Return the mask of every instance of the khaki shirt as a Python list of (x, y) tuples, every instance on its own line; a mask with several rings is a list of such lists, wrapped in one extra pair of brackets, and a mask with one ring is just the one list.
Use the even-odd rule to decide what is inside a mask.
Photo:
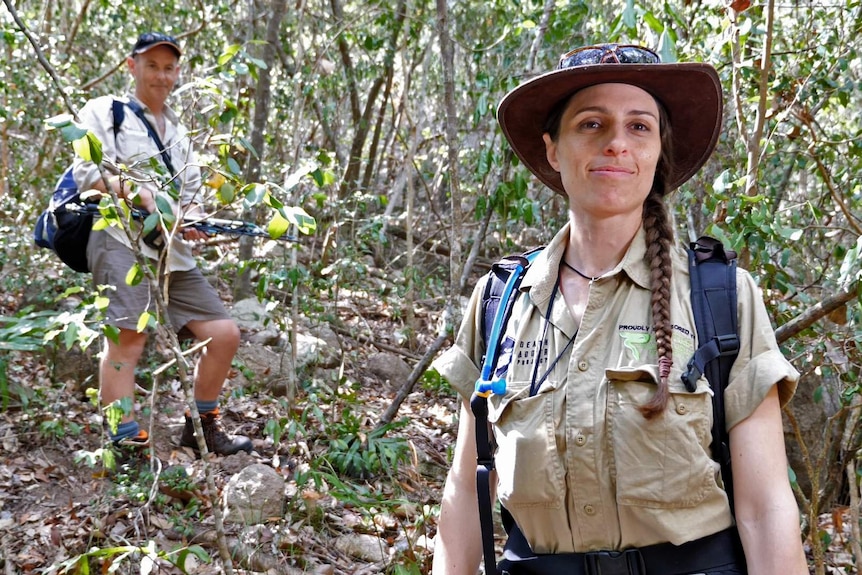
[[(702, 376), (693, 394), (686, 391), (680, 376), (697, 345), (686, 252), (674, 248), (671, 293), (673, 365), (669, 380), (671, 396), (665, 414), (648, 421), (636, 409), (654, 395), (658, 376), (657, 355), (650, 310), (649, 270), (644, 261), (645, 237), (639, 231), (620, 265), (590, 285), (589, 299), (579, 329), (555, 286), (569, 231), (566, 226), (534, 261), (526, 273), (505, 334), (497, 372), (508, 380), (506, 394), (489, 397), (489, 414), (497, 444), (498, 495), (537, 553), (582, 552), (601, 549), (614, 550), (666, 542), (679, 544), (712, 534), (733, 524), (718, 465), (711, 456), (712, 399), (708, 381)], [(786, 405), (795, 390), (798, 374), (780, 352), (758, 289), (747, 271), (737, 271), (740, 349), (724, 396), (728, 430), (754, 412), (772, 386), (778, 384), (781, 403)], [(464, 398), (470, 398), (479, 375), (481, 356), (481, 299), (485, 283), (481, 281), (474, 291), (454, 346), (438, 358), (433, 365)], [(533, 397), (528, 393), (532, 380), (539, 381), (557, 357), (561, 357)], [(550, 305), (550, 325), (544, 329)]]
[[(154, 160), (162, 164), (161, 154), (143, 122), (129, 107), (125, 108), (124, 119), (115, 139), (113, 129), (112, 97), (106, 96), (88, 101), (79, 114), (83, 126), (92, 131), (102, 144), (103, 156), (118, 163), (153, 174), (150, 162)], [(169, 151), (174, 169), (178, 170), (177, 180), (180, 186), (182, 204), (186, 205), (200, 199), (197, 195), (201, 186), (201, 174), (193, 153), (191, 142), (186, 129), (181, 125), (177, 115), (167, 107), (164, 114), (166, 122), (163, 144)], [(182, 240), (177, 233), (169, 251), (167, 261), (167, 271), (183, 271), (193, 269), (196, 264), (190, 244)], [(101, 180), (99, 169), (94, 163), (76, 157), (74, 168), (74, 177), (80, 190), (88, 190)], [(130, 245), (125, 232), (117, 227), (110, 227), (105, 231), (126, 246)], [(144, 254), (151, 259), (158, 259), (159, 252), (145, 245), (141, 239), (139, 243)], [(125, 101), (134, 100), (143, 108), (151, 125), (155, 127), (155, 119), (146, 106), (130, 94)], [(174, 213), (178, 214), (178, 204), (163, 192), (164, 197), (170, 200)], [(142, 223), (136, 222), (139, 230)]]

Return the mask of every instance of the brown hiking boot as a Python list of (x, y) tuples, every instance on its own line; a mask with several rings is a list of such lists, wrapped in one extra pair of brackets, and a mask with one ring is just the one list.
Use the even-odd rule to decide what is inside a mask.
[[(211, 412), (201, 414), (201, 422), (205, 440), (208, 450), (219, 455), (230, 455), (242, 451), (251, 452), (253, 448), (251, 440), (247, 437), (240, 435), (232, 435), (225, 432), (220, 422), (218, 409)], [(199, 451), (197, 441), (194, 432), (194, 427), (190, 414), (186, 411), (185, 418), (185, 424), (180, 444), (185, 447), (191, 447), (197, 454)]]

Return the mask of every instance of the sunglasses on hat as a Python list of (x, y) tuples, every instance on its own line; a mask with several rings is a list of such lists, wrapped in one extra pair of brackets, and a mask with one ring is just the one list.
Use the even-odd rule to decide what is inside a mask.
[(602, 44), (577, 48), (561, 56), (557, 69), (562, 69), (586, 65), (611, 63), (634, 64), (649, 64), (660, 63), (660, 57), (650, 49), (635, 45)]

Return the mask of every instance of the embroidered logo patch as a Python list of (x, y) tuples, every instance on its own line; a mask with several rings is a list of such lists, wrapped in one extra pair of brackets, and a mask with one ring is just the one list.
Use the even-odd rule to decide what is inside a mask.
[(635, 360), (640, 360), (642, 352), (646, 349), (647, 345), (652, 341), (652, 336), (649, 332), (639, 331), (624, 331), (621, 329), (619, 334), (622, 339), (624, 347), (630, 350)]
[(682, 327), (675, 324), (673, 325), (672, 340), (672, 344), (674, 352), (674, 357), (678, 356), (688, 358), (693, 355), (695, 348), (695, 340), (694, 335), (691, 330)]

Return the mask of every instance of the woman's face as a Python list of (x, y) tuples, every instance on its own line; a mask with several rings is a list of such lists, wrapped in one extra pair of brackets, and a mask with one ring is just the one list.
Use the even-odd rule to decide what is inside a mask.
[(652, 96), (642, 89), (626, 84), (600, 84), (580, 90), (570, 100), (562, 115), (557, 139), (553, 140), (549, 134), (544, 134), (547, 158), (551, 166), (559, 172), (573, 211), (586, 213), (596, 217), (605, 217), (640, 214), (644, 202), (652, 187), (661, 150), (660, 125), (658, 105)]

